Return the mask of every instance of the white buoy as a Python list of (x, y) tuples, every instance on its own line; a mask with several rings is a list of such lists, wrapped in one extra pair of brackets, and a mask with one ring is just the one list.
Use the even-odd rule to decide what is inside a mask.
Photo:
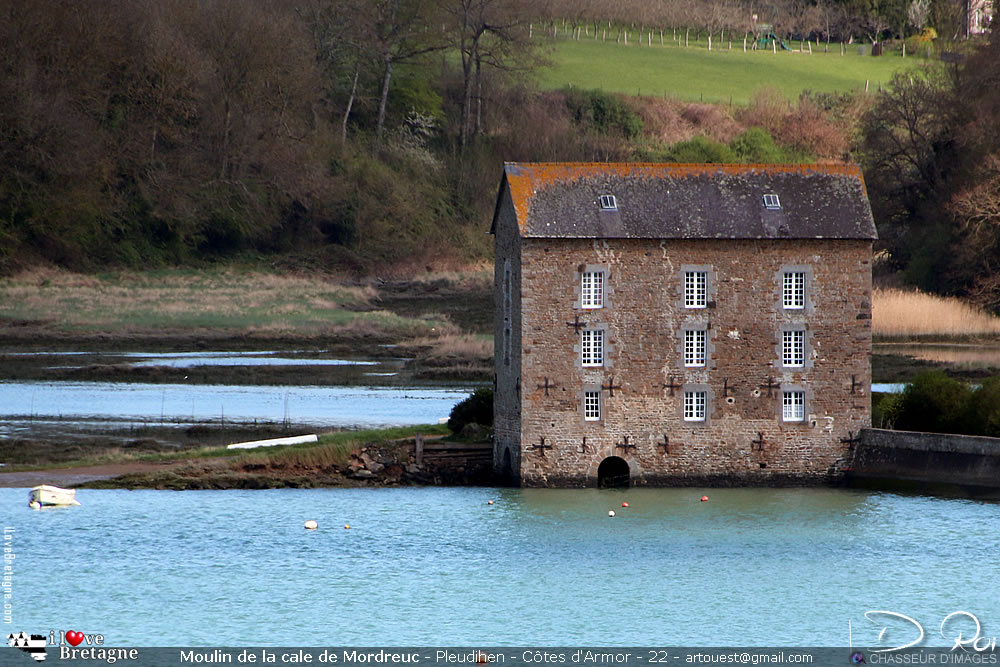
[(608, 512), (608, 516), (611, 517), (617, 516), (614, 510), (611, 510)]
[(314, 530), (318, 528), (318, 523), (314, 520), (307, 520), (304, 525), (305, 529), (310, 530)]

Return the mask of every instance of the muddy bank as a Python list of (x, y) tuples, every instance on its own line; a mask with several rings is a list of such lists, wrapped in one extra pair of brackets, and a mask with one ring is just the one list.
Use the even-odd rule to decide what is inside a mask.
[[(373, 299), (340, 308), (355, 312), (383, 312), (422, 325), (414, 330), (379, 328), (375, 324), (284, 331), (183, 328), (129, 325), (127, 330), (97, 330), (67, 329), (57, 320), (0, 320), (0, 380), (97, 381), (159, 383), (293, 385), (343, 385), (372, 384), (372, 377), (363, 366), (332, 366), (313, 363), (325, 359), (362, 359), (380, 362), (378, 384), (391, 386), (424, 382), (460, 381), (487, 382), (492, 376), (492, 346), (466, 344), (492, 335), (492, 298), (490, 285), (481, 280), (464, 283), (442, 280), (378, 282)], [(282, 356), (299, 357), (304, 363), (277, 366), (245, 365), (172, 367), (149, 364), (137, 366), (120, 357), (127, 353), (175, 354), (220, 351), (243, 353), (271, 350), (281, 351)], [(43, 356), (54, 352), (74, 353), (71, 357)], [(425, 322), (446, 323), (440, 328), (428, 328)]]
[(79, 427), (77, 432), (67, 432), (66, 428), (52, 427), (53, 433), (47, 437), (45, 429), (40, 428), (35, 436), (0, 439), (0, 462), (6, 466), (51, 466), (89, 460), (97, 461), (158, 454), (173, 455), (203, 448), (222, 447), (235, 442), (284, 437), (317, 432), (308, 426), (263, 423), (256, 425), (196, 425), (185, 428), (143, 426), (130, 429), (108, 429)]
[(922, 373), (935, 370), (943, 371), (952, 378), (969, 382), (974, 382), (993, 376), (1000, 375), (1000, 366), (986, 366), (975, 368), (959, 363), (924, 360), (900, 354), (885, 354), (877, 353), (872, 355), (872, 374), (874, 382), (887, 383), (904, 383), (912, 381), (914, 377)]
[(112, 478), (97, 479), (81, 484), (81, 488), (143, 488), (167, 490), (351, 487), (385, 487), (419, 485), (492, 485), (496, 483), (492, 470), (492, 446), (488, 443), (455, 443), (435, 438), (426, 440), (419, 448), (416, 440), (405, 440), (386, 445), (371, 445), (356, 450), (344, 462), (318, 465), (288, 464), (279, 459), (261, 460), (251, 455), (232, 459), (203, 459), (153, 469), (130, 471)]

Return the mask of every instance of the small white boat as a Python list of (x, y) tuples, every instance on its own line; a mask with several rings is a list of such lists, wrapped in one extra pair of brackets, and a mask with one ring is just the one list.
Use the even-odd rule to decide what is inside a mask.
[(81, 504), (75, 499), (76, 489), (65, 489), (49, 485), (40, 485), (30, 489), (29, 506), (36, 509), (48, 506), (72, 506)]

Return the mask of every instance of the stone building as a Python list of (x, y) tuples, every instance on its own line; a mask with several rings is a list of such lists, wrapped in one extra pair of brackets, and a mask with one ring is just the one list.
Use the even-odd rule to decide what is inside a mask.
[(841, 475), (859, 431), (870, 424), (871, 264), (875, 229), (860, 169), (850, 165), (731, 165), (507, 163), (504, 169), (491, 231), (495, 236), (495, 468), (524, 486), (549, 486), (818, 483)]

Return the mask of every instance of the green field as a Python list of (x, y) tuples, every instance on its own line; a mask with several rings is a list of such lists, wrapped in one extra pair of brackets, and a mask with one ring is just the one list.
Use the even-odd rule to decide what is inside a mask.
[[(829, 53), (825, 53), (813, 43), (813, 54), (784, 51), (742, 51), (742, 36), (729, 51), (728, 43), (713, 41), (713, 51), (707, 51), (707, 41), (691, 41), (689, 47), (677, 46), (665, 31), (665, 47), (659, 47), (658, 33), (651, 46), (638, 46), (630, 39), (629, 46), (584, 38), (579, 41), (559, 40), (553, 42), (548, 56), (552, 65), (539, 71), (538, 82), (543, 89), (557, 89), (569, 85), (586, 89), (598, 89), (632, 95), (665, 96), (681, 100), (747, 104), (754, 90), (763, 86), (776, 86), (790, 99), (795, 99), (804, 90), (828, 92), (864, 89), (867, 79), (870, 91), (876, 91), (900, 69), (920, 66), (928, 61), (915, 57), (901, 58), (897, 51), (878, 57), (858, 55), (859, 44), (850, 45), (842, 57), (839, 44), (831, 44)], [(800, 43), (794, 42), (791, 46), (797, 49)]]

